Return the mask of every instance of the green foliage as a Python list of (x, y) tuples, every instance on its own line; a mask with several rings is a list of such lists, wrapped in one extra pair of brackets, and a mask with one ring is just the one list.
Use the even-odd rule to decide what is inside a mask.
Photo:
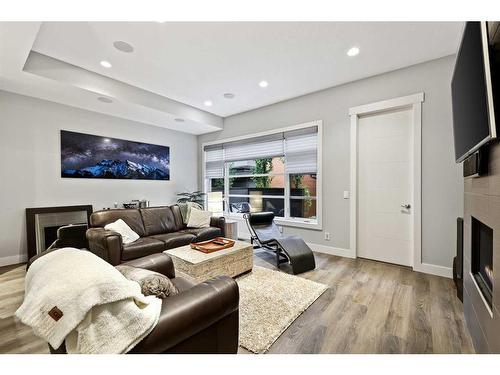
[[(252, 174), (267, 174), (271, 172), (273, 167), (272, 164), (272, 158), (264, 158), (262, 159), (256, 159), (255, 163), (255, 167), (252, 168)], [(263, 176), (259, 176), (257, 177), (252, 177), (252, 179), (255, 183), (257, 188), (269, 188), (273, 177)]]
[[(233, 187), (234, 186), (235, 178), (229, 178), (229, 188)], [(230, 163), (229, 167), (229, 171), (231, 171), (234, 167), (234, 163)]]
[(215, 178), (217, 179), (213, 179), (212, 186), (214, 188), (224, 188), (224, 179), (222, 178)]
[(312, 201), (310, 192), (309, 188), (306, 187), (304, 190), (304, 195), (306, 198), (304, 201), (304, 206), (305, 210), (309, 210), (312, 206)]
[[(308, 211), (312, 206), (313, 202), (311, 198), (311, 194), (309, 189), (310, 188), (307, 187), (303, 188), (304, 192), (304, 196), (305, 198), (303, 204), (304, 211)], [(293, 183), (295, 189), (302, 189), (303, 175), (301, 175), (295, 174), (297, 175), (292, 175)]]
[(303, 177), (302, 175), (292, 175), (293, 177), (294, 185), (296, 189), (300, 189), (302, 187), (302, 183)]
[(204, 197), (206, 194), (200, 191), (196, 191), (194, 192), (181, 192), (176, 195), (180, 197), (177, 199), (177, 203), (179, 203), (194, 202), (199, 204), (204, 207)]

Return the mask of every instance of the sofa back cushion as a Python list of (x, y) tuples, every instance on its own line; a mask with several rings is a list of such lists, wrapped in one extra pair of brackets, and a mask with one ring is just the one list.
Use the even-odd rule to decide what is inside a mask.
[(174, 232), (178, 230), (178, 223), (176, 222), (176, 218), (173, 212), (171, 207), (166, 206), (164, 207), (152, 207), (148, 208), (140, 209), (142, 216), (147, 236), (169, 233)]
[(181, 211), (181, 207), (180, 209), (179, 205), (172, 205), (171, 208), (174, 215), (176, 226), (176, 231), (182, 230), (183, 228), (184, 230), (186, 226), (185, 225)]
[(106, 225), (116, 221), (116, 220), (121, 219), (135, 232), (142, 237), (146, 236), (146, 232), (141, 214), (138, 209), (113, 209), (107, 210), (97, 211), (91, 214), (90, 223), (92, 227), (103, 227)]

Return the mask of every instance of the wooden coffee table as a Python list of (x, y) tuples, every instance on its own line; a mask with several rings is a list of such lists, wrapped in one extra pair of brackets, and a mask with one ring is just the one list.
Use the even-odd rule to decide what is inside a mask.
[(207, 254), (200, 251), (194, 250), (188, 245), (164, 251), (173, 259), (173, 261), (176, 273), (180, 273), (184, 276), (198, 283), (202, 282), (214, 277), (223, 275), (227, 276), (234, 277), (249, 271), (253, 268), (253, 247), (250, 243), (241, 241), (236, 241), (233, 247)]

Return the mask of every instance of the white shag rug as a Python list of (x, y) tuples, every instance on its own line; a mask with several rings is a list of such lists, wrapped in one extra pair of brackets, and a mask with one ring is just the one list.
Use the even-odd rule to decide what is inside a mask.
[(239, 307), (240, 315), (240, 322), (239, 345), (248, 350), (255, 353), (265, 353), (279, 337), (328, 287), (325, 285), (296, 276), (260, 267), (254, 266), (252, 272), (236, 279), (240, 293), (240, 303)]

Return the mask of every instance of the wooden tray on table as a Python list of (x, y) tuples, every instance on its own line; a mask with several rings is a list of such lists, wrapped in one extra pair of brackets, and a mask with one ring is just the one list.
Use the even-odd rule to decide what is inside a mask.
[(200, 251), (206, 254), (225, 249), (229, 248), (234, 246), (235, 242), (236, 241), (221, 237), (217, 237), (207, 241), (192, 243), (190, 245), (192, 249)]

